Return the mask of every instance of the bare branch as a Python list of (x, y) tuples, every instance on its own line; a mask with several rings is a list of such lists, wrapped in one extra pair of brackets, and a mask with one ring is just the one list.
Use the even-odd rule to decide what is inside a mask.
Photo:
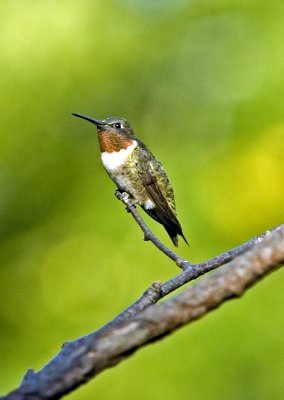
[(159, 240), (148, 227), (137, 211), (135, 204), (132, 203), (129, 194), (125, 192), (121, 192), (118, 190), (115, 191), (115, 196), (125, 204), (127, 211), (131, 213), (133, 217), (140, 227), (144, 233), (144, 240), (150, 241), (160, 250), (177, 264), (178, 266), (184, 270), (190, 266), (190, 262), (180, 257), (162, 243)]
[(139, 214), (134, 203), (132, 203), (128, 193), (116, 190), (115, 195), (126, 207), (127, 211), (131, 213), (134, 219), (138, 223), (144, 234), (144, 240), (150, 241), (167, 256), (171, 259), (182, 269), (187, 272), (183, 275), (179, 275), (180, 284), (176, 287), (176, 279), (174, 282), (170, 281), (171, 291), (189, 281), (198, 277), (205, 273), (230, 261), (239, 255), (250, 249), (254, 244), (260, 241), (274, 230), (276, 230), (282, 225), (276, 226), (272, 231), (267, 231), (260, 235), (252, 239), (246, 243), (224, 253), (206, 262), (198, 264), (193, 264), (176, 254), (162, 243), (159, 240), (149, 228)]
[(189, 264), (187, 269), (164, 283), (157, 281), (152, 284), (142, 295), (136, 302), (131, 305), (108, 324), (106, 326), (112, 325), (116, 323), (127, 319), (139, 313), (151, 305), (156, 303), (161, 299), (174, 291), (178, 288), (210, 271), (211, 271), (229, 262), (238, 256), (244, 253), (258, 243), (264, 240), (264, 238), (268, 237), (275, 232), (283, 230), (283, 225), (279, 225), (271, 230), (268, 230), (260, 235), (237, 247), (211, 259), (205, 262), (197, 264)]
[[(127, 317), (117, 318), (98, 331), (69, 343), (65, 344), (62, 350), (41, 370), (37, 373), (29, 370), (19, 388), (2, 399), (31, 399), (35, 400), (44, 399), (58, 399), (89, 380), (94, 375), (118, 363), (132, 354), (139, 348), (165, 336), (179, 327), (199, 318), (228, 300), (241, 295), (261, 278), (274, 270), (284, 262), (284, 224), (250, 242), (250, 250), (238, 257), (209, 276), (204, 277), (197, 283), (171, 299), (148, 307), (141, 312), (133, 316), (129, 313)], [(142, 298), (155, 299), (161, 297), (161, 293), (172, 290), (172, 284), (167, 283), (163, 284), (157, 283), (153, 284)]]

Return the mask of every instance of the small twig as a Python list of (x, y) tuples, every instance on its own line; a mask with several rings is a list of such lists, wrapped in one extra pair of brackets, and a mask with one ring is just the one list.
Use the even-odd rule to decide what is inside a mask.
[(281, 225), (272, 229), (271, 231), (267, 231), (258, 236), (255, 237), (246, 243), (224, 253), (205, 262), (197, 264), (193, 264), (176, 254), (162, 243), (159, 240), (149, 228), (141, 217), (136, 208), (135, 204), (132, 203), (129, 195), (125, 192), (121, 192), (117, 190), (114, 195), (126, 206), (127, 211), (131, 213), (133, 217), (143, 231), (145, 237), (155, 245), (160, 250), (177, 264), (185, 272), (178, 275), (163, 285), (167, 286), (162, 288), (162, 292), (167, 294), (171, 291), (184, 284), (220, 266), (225, 264), (233, 259), (237, 256), (244, 253), (257, 243), (263, 240), (268, 235), (275, 230), (279, 229)]
[(159, 240), (148, 227), (137, 211), (135, 204), (132, 203), (129, 195), (125, 192), (120, 192), (118, 189), (115, 193), (116, 197), (123, 202), (126, 207), (127, 211), (131, 213), (133, 217), (138, 224), (142, 230), (144, 234), (144, 240), (150, 241), (161, 251), (176, 263), (181, 269), (185, 270), (191, 266), (190, 262), (180, 257), (167, 247), (161, 242)]
[(266, 238), (284, 229), (284, 224), (277, 226), (270, 230), (268, 230), (245, 243), (205, 262), (197, 264), (191, 264), (189, 268), (165, 282), (163, 283), (156, 281), (145, 291), (139, 299), (102, 328), (104, 330), (115, 324), (119, 321), (124, 321), (138, 314), (150, 306), (156, 303), (163, 298), (174, 291), (178, 288), (203, 275), (206, 273), (226, 264), (251, 249), (257, 244), (261, 242)]
[(252, 249), (256, 244), (261, 242), (267, 237), (278, 231), (283, 230), (284, 224), (281, 224), (253, 238), (247, 242), (235, 248), (221, 254), (209, 260), (202, 263), (194, 264), (190, 264), (190, 267), (183, 272), (174, 277), (163, 284), (161, 288), (162, 296), (163, 297), (175, 290), (179, 287), (203, 275), (208, 272), (228, 263), (233, 260), (237, 257)]

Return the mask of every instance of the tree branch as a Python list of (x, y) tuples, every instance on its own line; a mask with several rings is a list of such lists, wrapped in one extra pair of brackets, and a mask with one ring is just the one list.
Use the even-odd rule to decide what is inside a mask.
[[(95, 332), (64, 345), (62, 350), (41, 370), (37, 374), (29, 369), (19, 388), (2, 399), (20, 400), (25, 399), (57, 399), (68, 393), (105, 369), (118, 363), (132, 354), (139, 348), (165, 336), (179, 327), (195, 320), (228, 300), (242, 295), (246, 290), (260, 279), (280, 266), (284, 261), (284, 224), (253, 239), (242, 246), (211, 260), (206, 263), (197, 264), (197, 269), (201, 265), (203, 273), (220, 263), (226, 262), (241, 249), (250, 249), (208, 276), (204, 277), (197, 283), (171, 299), (158, 304), (148, 306), (188, 280), (184, 276), (192, 267), (166, 283), (154, 283), (144, 294), (138, 302), (141, 311), (129, 308), (104, 327)], [(192, 274), (196, 278), (196, 270)]]
[(128, 193), (115, 190), (115, 195), (118, 199), (122, 201), (126, 207), (127, 211), (131, 213), (134, 219), (138, 224), (144, 233), (144, 240), (150, 241), (160, 250), (177, 264), (181, 268), (184, 270), (190, 266), (190, 262), (180, 257), (162, 243), (159, 240), (148, 227), (137, 211), (135, 204), (132, 203), (130, 197)]
[(150, 241), (161, 251), (178, 265), (182, 269), (187, 272), (183, 275), (179, 275), (179, 283), (176, 287), (177, 280), (174, 278), (169, 281), (171, 289), (166, 289), (167, 293), (188, 282), (230, 261), (239, 255), (247, 251), (256, 243), (261, 241), (266, 236), (270, 234), (273, 230), (277, 230), (281, 225), (277, 226), (270, 231), (267, 231), (245, 243), (210, 260), (199, 264), (192, 264), (187, 260), (177, 255), (163, 244), (159, 240), (149, 228), (139, 214), (134, 203), (132, 203), (128, 193), (116, 190), (115, 195), (126, 207), (127, 211), (131, 213), (134, 219), (143, 231), (145, 240)]

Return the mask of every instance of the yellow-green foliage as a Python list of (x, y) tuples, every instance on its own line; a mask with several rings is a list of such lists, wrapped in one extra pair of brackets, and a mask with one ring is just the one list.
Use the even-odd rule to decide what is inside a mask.
[[(97, 329), (136, 299), (153, 280), (167, 280), (179, 270), (149, 243), (143, 242), (140, 230), (113, 195), (114, 186), (101, 166), (95, 128), (72, 117), (70, 112), (78, 112), (98, 118), (121, 116), (129, 119), (138, 137), (146, 143), (166, 168), (175, 190), (178, 215), (191, 247), (181, 243), (179, 254), (197, 263), (237, 245), (283, 221), (284, 187), (284, 2), (275, 0), (181, 1), (89, 0), (9, 1), (1, 0), (0, 5), (0, 85), (1, 101), (0, 163), (0, 393), (4, 394), (18, 385), (27, 368), (39, 369), (58, 351), (62, 343)], [(71, 395), (71, 399), (176, 399), (180, 400), (195, 399), (283, 399), (284, 357), (283, 325), (284, 273), (279, 271), (255, 287), (242, 299), (228, 304), (201, 321), (142, 351)], [(162, 227), (145, 217), (156, 234), (171, 247), (170, 241)]]

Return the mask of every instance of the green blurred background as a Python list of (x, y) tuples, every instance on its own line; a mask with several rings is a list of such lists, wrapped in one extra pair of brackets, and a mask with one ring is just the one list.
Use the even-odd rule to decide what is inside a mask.
[[(150, 244), (143, 242), (140, 230), (113, 195), (114, 186), (102, 168), (94, 126), (71, 116), (72, 111), (99, 118), (122, 116), (130, 120), (137, 134), (164, 164), (174, 186), (179, 217), (191, 248), (182, 243), (178, 253), (194, 262), (203, 261), (237, 245), (283, 221), (284, 177), (284, 1), (238, 0), (209, 1), (62, 0), (36, 1), (2, 0), (0, 4), (0, 85), (1, 101), (0, 176), (0, 393), (4, 394), (18, 385), (27, 368), (39, 369), (59, 350), (62, 343), (97, 329), (136, 299), (152, 281), (168, 279), (178, 272), (177, 268)], [(282, 399), (284, 395), (284, 350), (283, 327), (284, 277), (282, 269), (261, 282), (242, 299), (230, 303), (198, 322), (181, 330), (165, 340), (143, 349), (121, 365), (107, 371), (68, 397), (72, 399), (239, 399)], [(171, 247), (170, 241), (162, 228), (145, 217), (157, 235)]]

